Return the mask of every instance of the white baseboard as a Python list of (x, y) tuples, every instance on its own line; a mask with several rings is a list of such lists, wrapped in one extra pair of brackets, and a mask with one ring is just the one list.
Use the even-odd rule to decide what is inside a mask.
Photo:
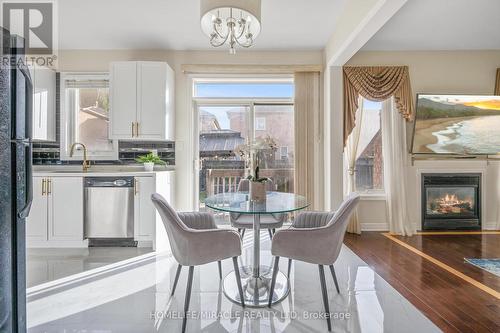
[(141, 240), (143, 241), (137, 241), (137, 247), (140, 248), (152, 248), (153, 246), (153, 241), (149, 240), (147, 241)]
[(88, 239), (81, 241), (73, 241), (63, 240), (51, 241), (29, 240), (27, 240), (26, 245), (27, 248), (88, 248)]
[(484, 222), (483, 225), (482, 229), (485, 230), (498, 230), (497, 226), (497, 222), (495, 221), (491, 221), (489, 222)]
[(389, 224), (386, 222), (374, 222), (376, 223), (368, 222), (361, 222), (361, 230), (364, 231), (388, 231), (389, 229)]

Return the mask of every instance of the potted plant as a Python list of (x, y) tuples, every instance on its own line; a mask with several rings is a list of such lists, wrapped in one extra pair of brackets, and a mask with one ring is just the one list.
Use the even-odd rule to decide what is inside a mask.
[(159, 156), (152, 153), (147, 153), (149, 154), (139, 156), (136, 160), (138, 163), (142, 163), (144, 166), (145, 171), (153, 171), (154, 167), (155, 164), (159, 165), (163, 165), (167, 164), (164, 161), (159, 158)]
[(235, 150), (235, 154), (245, 161), (245, 166), (246, 164), (248, 174), (246, 178), (249, 180), (249, 195), (251, 201), (260, 202), (266, 202), (266, 183), (270, 178), (260, 176), (260, 166), (265, 163), (266, 157), (270, 156), (273, 152), (277, 150), (277, 146), (274, 140), (269, 136), (266, 137), (258, 139), (251, 143), (240, 145)]

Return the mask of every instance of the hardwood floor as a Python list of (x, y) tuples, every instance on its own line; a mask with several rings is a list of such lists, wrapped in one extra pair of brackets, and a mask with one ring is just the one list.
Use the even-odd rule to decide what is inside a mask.
[[(378, 232), (366, 232), (361, 235), (346, 234), (345, 244), (373, 268), (381, 276), (445, 332), (500, 332), (500, 299), (495, 296), (495, 291), (500, 293), (500, 278), (479, 268), (464, 262), (464, 258), (500, 258), (500, 234), (481, 234), (417, 235), (410, 237), (395, 237), (398, 239), (429, 256), (463, 274), (471, 279), (466, 280), (396, 242)], [(494, 293), (487, 293), (469, 280), (474, 280), (492, 290)]]

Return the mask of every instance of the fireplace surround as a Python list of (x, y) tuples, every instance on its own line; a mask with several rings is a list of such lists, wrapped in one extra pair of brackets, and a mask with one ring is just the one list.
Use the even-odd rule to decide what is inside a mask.
[(421, 173), (422, 192), (421, 204), (422, 210), (422, 230), (481, 230), (481, 174), (473, 173)]

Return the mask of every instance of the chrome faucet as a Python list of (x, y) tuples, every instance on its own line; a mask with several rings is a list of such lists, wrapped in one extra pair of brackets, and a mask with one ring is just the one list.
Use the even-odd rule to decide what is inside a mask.
[(73, 157), (75, 148), (77, 146), (81, 146), (83, 149), (83, 160), (82, 164), (83, 172), (87, 172), (90, 167), (90, 161), (87, 160), (87, 149), (85, 145), (81, 143), (77, 142), (76, 142), (72, 144), (70, 152), (70, 157)]

